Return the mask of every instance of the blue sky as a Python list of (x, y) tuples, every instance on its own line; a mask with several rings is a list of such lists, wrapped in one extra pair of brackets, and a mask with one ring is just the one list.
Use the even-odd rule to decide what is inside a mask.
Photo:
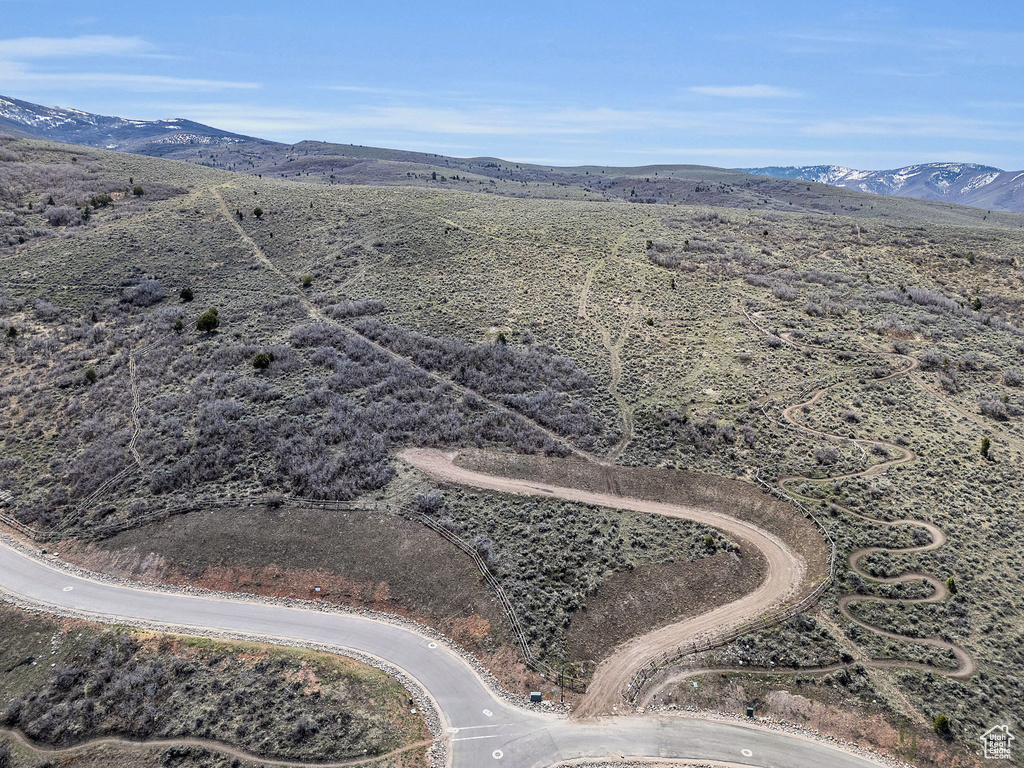
[(0, 0), (0, 95), (138, 119), (184, 117), (230, 130), (287, 142), (312, 139), (559, 164), (693, 163), (731, 167), (832, 163), (871, 170), (941, 160), (981, 162), (1012, 170), (1024, 169), (1024, 11), (1020, 2), (902, 2), (896, 3), (595, 1), (491, 2), (243, 2), (99, 3)]

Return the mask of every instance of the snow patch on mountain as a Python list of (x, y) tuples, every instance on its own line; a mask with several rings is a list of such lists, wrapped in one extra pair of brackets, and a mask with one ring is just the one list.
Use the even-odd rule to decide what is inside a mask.
[(248, 138), (180, 118), (152, 121), (106, 116), (58, 107), (47, 107), (0, 95), (0, 131), (5, 126), (42, 138), (126, 151), (139, 151), (145, 153), (147, 146), (167, 142), (165, 137), (182, 136), (174, 143), (231, 143)]
[[(996, 181), (1001, 175), (999, 172), (992, 172), (974, 178), (963, 187), (964, 192), (980, 188)], [(1017, 174), (1014, 178), (1019, 178), (1021, 174)]]
[(1024, 172), (1006, 172), (994, 167), (970, 163), (941, 162), (911, 165), (896, 169), (875, 171), (857, 170), (835, 165), (819, 166), (747, 168), (737, 170), (780, 178), (813, 181), (875, 194), (893, 195), (951, 202), (994, 209), (1020, 210), (1021, 204), (1015, 201), (1024, 197)]

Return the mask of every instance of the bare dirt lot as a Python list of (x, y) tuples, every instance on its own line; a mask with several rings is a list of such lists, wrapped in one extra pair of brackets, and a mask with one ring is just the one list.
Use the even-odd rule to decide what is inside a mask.
[[(510, 644), (503, 616), (472, 562), (429, 529), (385, 512), (349, 511), (342, 513), (286, 508), (276, 510), (255, 506), (188, 514), (91, 544), (67, 540), (58, 548), (63, 558), (94, 570), (135, 579), (172, 584), (191, 584), (211, 589), (306, 599), (315, 598), (355, 607), (364, 607), (410, 617), (436, 627), (470, 650), (487, 657)], [(312, 587), (321, 586), (319, 598)], [(225, 527), (225, 516), (234, 522)]]

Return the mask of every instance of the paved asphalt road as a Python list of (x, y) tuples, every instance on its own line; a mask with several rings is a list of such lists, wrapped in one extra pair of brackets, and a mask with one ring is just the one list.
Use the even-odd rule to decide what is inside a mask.
[(450, 736), (452, 768), (539, 768), (582, 756), (640, 756), (715, 760), (730, 764), (784, 768), (867, 768), (877, 764), (818, 743), (782, 733), (720, 722), (673, 716), (619, 716), (588, 722), (571, 721), (561, 716), (529, 712), (496, 698), (470, 667), (451, 650), (405, 628), (369, 618), (232, 599), (152, 591), (109, 584), (77, 576), (48, 565), (0, 542), (0, 589), (39, 605), (75, 610), (125, 623), (150, 622), (168, 626), (265, 636), (349, 649), (381, 658), (414, 677), (433, 698)]

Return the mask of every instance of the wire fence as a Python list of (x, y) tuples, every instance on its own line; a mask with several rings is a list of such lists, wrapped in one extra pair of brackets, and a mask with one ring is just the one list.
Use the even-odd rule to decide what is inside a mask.
[(486, 583), (498, 598), (527, 666), (541, 674), (548, 680), (560, 681), (561, 686), (577, 692), (583, 692), (586, 688), (585, 682), (574, 676), (565, 673), (564, 669), (557, 669), (537, 658), (533, 651), (514, 606), (504, 589), (492, 573), (476, 548), (427, 515), (421, 514), (419, 518), (423, 523), (471, 557), (483, 576)]
[[(648, 680), (659, 670), (688, 656), (723, 646), (746, 634), (776, 626), (813, 606), (835, 578), (836, 560), (836, 545), (830, 533), (816, 515), (796, 499), (766, 481), (758, 470), (755, 477), (767, 492), (794, 505), (803, 515), (814, 522), (830, 545), (829, 573), (811, 592), (795, 604), (771, 612), (722, 634), (698, 639), (685, 646), (680, 646), (675, 654), (666, 654), (641, 668), (627, 687), (624, 697), (628, 703), (634, 703)], [(586, 682), (537, 658), (513, 603), (476, 548), (428, 515), (420, 514), (418, 520), (471, 558), (501, 606), (526, 665), (550, 680), (559, 682), (566, 689), (581, 693), (586, 690)], [(166, 508), (128, 519), (97, 525), (85, 525), (79, 535), (84, 538), (104, 538), (145, 525), (204, 508), (238, 506), (238, 500), (206, 499)], [(264, 498), (260, 502), (266, 505), (339, 512), (392, 510), (375, 503), (317, 499), (289, 496)], [(36, 542), (45, 542), (69, 536), (65, 526), (49, 529), (39, 529), (26, 524), (9, 514), (0, 511), (0, 521)]]
[(828, 530), (817, 516), (795, 498), (764, 480), (759, 469), (755, 474), (757, 481), (769, 493), (794, 505), (802, 514), (816, 525), (830, 546), (829, 567), (827, 575), (805, 596), (797, 603), (770, 611), (756, 620), (739, 626), (727, 632), (698, 639), (686, 646), (679, 646), (675, 654), (666, 653), (659, 659), (651, 661), (636, 673), (623, 695), (627, 703), (635, 704), (645, 684), (662, 668), (679, 662), (685, 657), (724, 646), (744, 635), (776, 626), (813, 607), (835, 579), (837, 546)]

